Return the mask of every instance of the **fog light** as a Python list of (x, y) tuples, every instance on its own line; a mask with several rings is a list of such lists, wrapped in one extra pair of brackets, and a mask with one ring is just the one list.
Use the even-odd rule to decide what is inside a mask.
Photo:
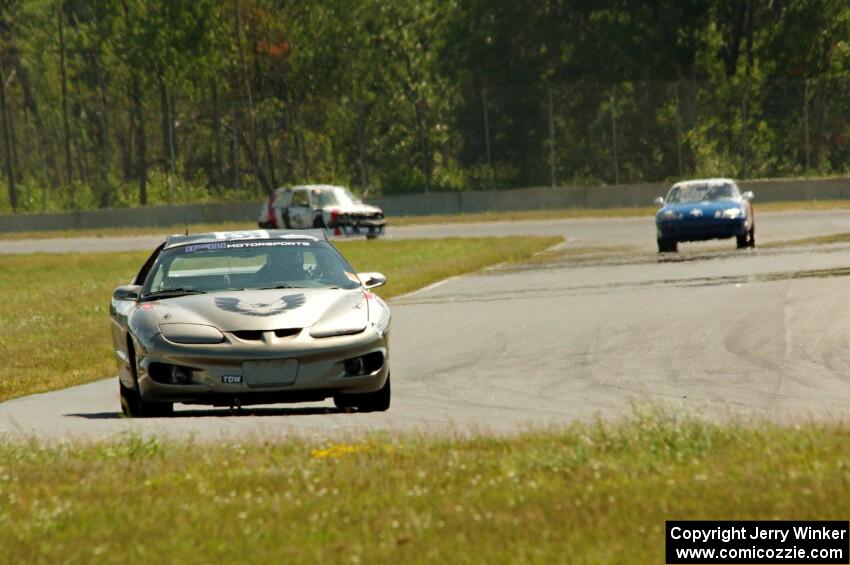
[(178, 384), (185, 384), (189, 383), (192, 379), (192, 370), (184, 367), (176, 366), (172, 368), (171, 375), (171, 379), (173, 383)]
[(347, 374), (352, 375), (359, 375), (363, 374), (364, 370), (363, 357), (356, 357), (358, 358), (349, 359), (344, 362), (345, 369)]
[(148, 371), (149, 376), (156, 382), (164, 384), (177, 384), (181, 385), (191, 383), (193, 374), (193, 369), (188, 367), (184, 367), (155, 362), (150, 364)]
[(347, 376), (360, 376), (370, 374), (380, 369), (384, 363), (384, 356), (382, 352), (379, 351), (346, 360), (345, 359), (344, 364)]

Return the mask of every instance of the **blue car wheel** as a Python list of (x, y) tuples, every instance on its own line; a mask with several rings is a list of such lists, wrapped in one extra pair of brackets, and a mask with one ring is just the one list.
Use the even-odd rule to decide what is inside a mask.
[(678, 251), (677, 250), (678, 241), (674, 239), (658, 238), (657, 240), (659, 253), (663, 253), (670, 252), (674, 253)]
[(755, 226), (753, 225), (745, 234), (740, 236), (736, 236), (737, 249), (747, 248), (751, 248), (755, 247)]

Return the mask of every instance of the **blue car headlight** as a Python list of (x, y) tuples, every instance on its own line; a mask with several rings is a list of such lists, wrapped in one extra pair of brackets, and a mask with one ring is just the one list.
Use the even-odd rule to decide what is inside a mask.
[(658, 220), (663, 221), (667, 221), (678, 220), (682, 218), (682, 214), (676, 212), (672, 210), (663, 210), (657, 214)]
[(735, 208), (728, 208), (724, 210), (715, 212), (715, 218), (732, 219), (737, 219), (743, 217), (744, 213), (742, 209), (737, 207)]

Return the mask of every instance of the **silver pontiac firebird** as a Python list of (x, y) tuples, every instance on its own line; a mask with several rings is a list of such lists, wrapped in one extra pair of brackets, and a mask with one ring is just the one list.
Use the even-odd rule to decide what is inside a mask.
[(122, 412), (129, 417), (171, 415), (175, 402), (223, 406), (323, 400), (331, 396), (337, 407), (362, 411), (384, 411), (390, 407), (389, 333), (390, 313), (387, 304), (368, 289), (385, 284), (386, 278), (379, 273), (357, 273), (320, 231), (259, 230), (168, 237), (145, 262), (131, 284), (114, 289), (110, 307), (111, 327), (118, 369)]

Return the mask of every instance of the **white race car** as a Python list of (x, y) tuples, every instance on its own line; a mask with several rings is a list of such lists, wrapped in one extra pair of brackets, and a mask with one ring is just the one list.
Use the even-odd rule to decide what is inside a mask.
[(325, 185), (305, 185), (300, 186), (280, 188), (271, 194), (267, 203), (262, 206), (258, 223), (260, 228), (301, 229), (326, 229), (328, 233), (337, 236), (349, 236), (364, 235), (368, 238), (375, 238), (384, 234), (385, 222), (383, 210), (375, 206), (365, 204), (344, 187)]

